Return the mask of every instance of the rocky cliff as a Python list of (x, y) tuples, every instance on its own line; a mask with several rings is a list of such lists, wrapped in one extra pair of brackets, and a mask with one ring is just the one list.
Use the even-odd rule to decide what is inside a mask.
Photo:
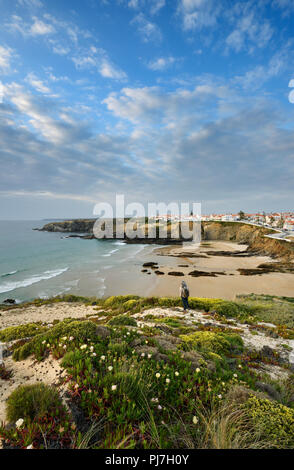
[(96, 219), (75, 219), (71, 220), (57, 222), (52, 222), (45, 225), (39, 231), (55, 232), (76, 233), (92, 233), (94, 224)]
[[(276, 232), (267, 228), (250, 225), (245, 223), (225, 222), (212, 222), (202, 222), (202, 240), (221, 240), (234, 242), (248, 245), (248, 251), (261, 254), (268, 255), (274, 258), (280, 258), (284, 260), (294, 260), (294, 244), (281, 240), (269, 238), (265, 236)], [(51, 232), (76, 233), (87, 233), (91, 235), (84, 238), (94, 238), (93, 233), (93, 227), (96, 219), (76, 219), (67, 221), (47, 223), (41, 230)], [(131, 240), (126, 241), (132, 243), (177, 243), (181, 242), (181, 238), (176, 240), (171, 239), (169, 235), (166, 239), (149, 239), (143, 238)], [(175, 224), (168, 225), (168, 233), (174, 230)], [(142, 230), (147, 230), (147, 224)]]

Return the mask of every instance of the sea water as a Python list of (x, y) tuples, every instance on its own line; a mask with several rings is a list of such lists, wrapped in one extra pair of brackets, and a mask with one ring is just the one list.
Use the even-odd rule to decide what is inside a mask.
[[(55, 232), (40, 232), (32, 229), (39, 228), (50, 221), (0, 221), (0, 303), (6, 299), (11, 298), (21, 302), (37, 298), (45, 298), (70, 293), (102, 297), (106, 293), (117, 293), (121, 291), (118, 280), (115, 285), (111, 285), (111, 272), (122, 273), (122, 291), (126, 276), (131, 275), (135, 268), (139, 274), (135, 276), (139, 280), (141, 272), (141, 261), (135, 257), (145, 251), (150, 252), (150, 247), (142, 245), (128, 245), (118, 240), (86, 240), (78, 238), (67, 238), (68, 234)], [(116, 280), (120, 277), (116, 275)]]

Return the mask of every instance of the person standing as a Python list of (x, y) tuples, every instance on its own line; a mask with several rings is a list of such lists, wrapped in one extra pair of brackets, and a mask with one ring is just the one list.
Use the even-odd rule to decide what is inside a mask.
[(189, 308), (188, 297), (189, 299), (189, 290), (187, 285), (185, 281), (182, 281), (181, 283), (180, 290), (180, 294), (183, 304), (184, 309), (184, 313), (186, 313), (186, 312)]

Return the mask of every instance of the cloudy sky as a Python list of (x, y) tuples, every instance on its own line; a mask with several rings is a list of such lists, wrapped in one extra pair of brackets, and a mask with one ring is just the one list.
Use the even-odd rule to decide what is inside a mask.
[(95, 202), (113, 201), (116, 193), (125, 195), (127, 202), (157, 202), (186, 201), (201, 202), (203, 213), (215, 212), (294, 209), (294, 0), (64, 0), (0, 0), (1, 15), (0, 46), (0, 218), (48, 218), (91, 216)]

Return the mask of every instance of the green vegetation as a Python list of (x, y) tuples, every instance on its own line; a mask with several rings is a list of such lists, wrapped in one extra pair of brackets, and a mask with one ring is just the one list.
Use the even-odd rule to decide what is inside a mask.
[(252, 421), (254, 426), (258, 428), (262, 437), (270, 442), (272, 447), (285, 448), (292, 448), (294, 444), (294, 435), (293, 431), (294, 427), (294, 410), (281, 404), (270, 401), (266, 399), (260, 399), (256, 397), (250, 397), (245, 406)]
[(54, 388), (43, 384), (36, 384), (27, 386), (21, 386), (12, 392), (7, 401), (7, 418), (10, 422), (12, 426), (6, 427), (0, 424), (0, 436), (4, 444), (16, 448), (72, 448), (77, 440), (76, 431), (76, 426), (72, 421), (57, 392)]
[(193, 333), (188, 335), (180, 335), (180, 337), (184, 342), (185, 346), (189, 348), (194, 348), (200, 351), (208, 352), (212, 352), (218, 354), (227, 354), (231, 352), (236, 351), (241, 352), (243, 349), (243, 342), (240, 336), (236, 334), (231, 334), (217, 333), (210, 331), (197, 331)]
[(6, 342), (18, 339), (22, 339), (27, 337), (31, 337), (39, 334), (47, 330), (47, 327), (42, 326), (41, 323), (30, 323), (28, 324), (12, 327), (7, 328), (1, 331), (0, 332), (0, 341)]
[(251, 295), (241, 295), (237, 296), (238, 303), (246, 306), (258, 320), (284, 326), (290, 328), (294, 328), (294, 298), (263, 295), (249, 294)]
[(89, 338), (93, 340), (96, 336), (96, 327), (94, 323), (89, 321), (80, 321), (66, 320), (59, 323), (46, 332), (34, 337), (32, 340), (26, 343), (19, 348), (14, 350), (13, 357), (16, 360), (22, 360), (33, 354), (39, 359), (43, 358), (49, 351), (53, 344), (55, 345), (54, 353), (55, 357), (59, 357), (61, 354), (60, 350), (64, 345), (59, 342), (59, 339), (63, 337), (65, 338), (69, 337), (73, 338), (72, 341), (73, 348), (77, 342), (85, 340)]
[[(97, 318), (88, 317), (84, 320), (63, 320), (49, 327), (36, 324), (2, 330), (2, 337), (17, 340), (12, 348), (14, 360), (19, 361), (31, 356), (42, 362), (48, 356), (61, 360), (61, 366), (66, 372), (65, 380), (68, 385), (69, 401), (84, 417), (81, 429), (79, 419), (72, 417), (64, 407), (55, 389), (42, 384), (16, 389), (9, 398), (7, 405), (7, 418), (12, 427), (0, 426), (0, 439), (13, 448), (30, 446), (56, 448), (138, 448), (142, 449), (205, 448), (294, 447), (293, 437), (294, 389), (293, 374), (284, 380), (273, 380), (262, 371), (263, 365), (284, 367), (283, 372), (288, 371), (288, 364), (281, 364), (278, 352), (272, 350), (269, 356), (260, 351), (246, 350), (238, 328), (231, 329), (232, 319), (249, 323), (251, 332), (285, 337), (284, 344), (291, 335), (291, 328), (280, 325), (278, 306), (282, 306), (281, 315), (290, 314), (293, 300), (260, 296), (256, 300), (249, 295), (232, 302), (216, 299), (190, 298), (191, 307), (207, 313), (208, 323), (203, 324), (193, 321), (193, 317), (181, 316), (182, 308), (179, 298), (141, 298), (137, 296), (119, 296), (94, 301), (103, 311), (105, 325), (98, 324)], [(256, 324), (267, 310), (261, 302), (271, 307), (278, 328)], [(132, 315), (154, 307), (172, 308), (170, 317), (163, 314)], [(211, 324), (210, 316), (218, 321), (219, 325)], [(20, 427), (13, 425), (19, 420), (24, 420)], [(145, 324), (139, 328), (137, 322), (144, 320)], [(259, 389), (261, 380), (266, 386)]]
[(20, 419), (31, 421), (41, 418), (48, 413), (53, 412), (61, 405), (61, 400), (56, 390), (52, 387), (41, 384), (36, 384), (34, 385), (21, 386), (12, 392), (7, 401), (6, 415), (9, 422), (13, 423)]
[(109, 325), (116, 326), (132, 326), (136, 327), (137, 325), (137, 323), (135, 319), (131, 317), (125, 316), (118, 316), (113, 318), (109, 321)]

